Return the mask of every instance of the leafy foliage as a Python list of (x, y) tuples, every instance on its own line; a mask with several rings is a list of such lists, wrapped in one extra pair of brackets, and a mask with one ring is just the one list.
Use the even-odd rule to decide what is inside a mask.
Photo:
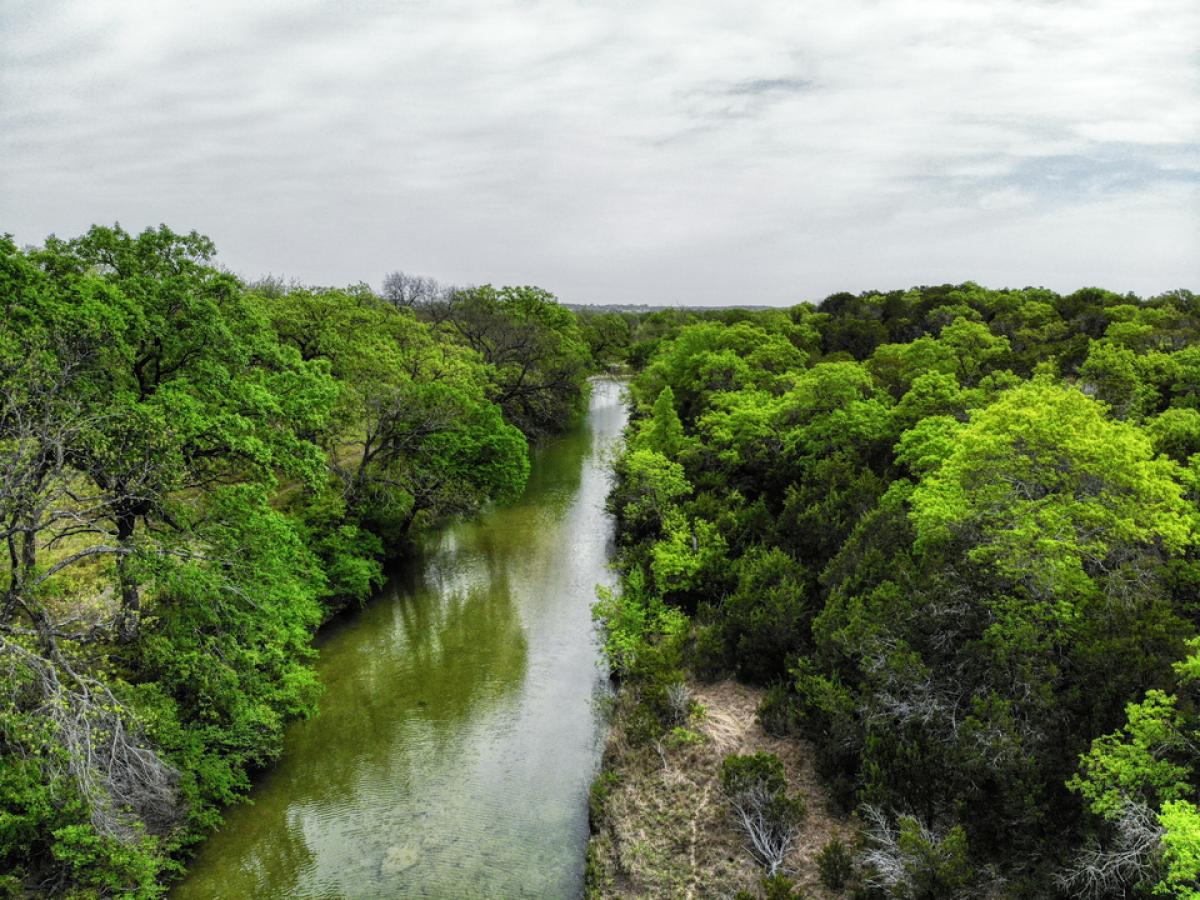
[[(1162, 893), (1193, 891), (1198, 679), (1200, 422), (1200, 301), (1186, 290), (1144, 300), (1089, 288), (1065, 296), (1041, 289), (992, 291), (971, 283), (827, 298), (820, 306), (677, 322), (658, 336), (631, 388), (636, 410), (610, 502), (618, 520), (623, 581), (642, 608), (686, 613), (690, 638), (670, 637), (698, 676), (730, 673), (771, 687), (760, 714), (771, 732), (810, 738), (834, 796), (868, 820), (869, 839), (859, 858), (864, 888), (894, 897)], [(626, 619), (620, 641), (642, 652), (664, 640), (657, 625)]]
[(160, 896), (187, 848), (220, 821), (220, 808), (244, 797), (253, 771), (277, 757), (287, 720), (314, 712), (320, 688), (312, 668), (314, 631), (342, 602), (364, 599), (381, 583), (385, 554), (402, 552), (415, 529), (519, 495), (530, 471), (526, 435), (560, 428), (582, 404), (589, 357), (573, 315), (536, 288), (477, 289), (451, 301), (453, 315), (439, 321), (427, 314), (443, 293), (412, 304), (386, 302), (364, 288), (311, 289), (266, 282), (251, 288), (215, 266), (211, 240), (161, 227), (135, 234), (99, 225), (79, 238), (20, 251), (9, 237), (0, 238), (0, 535), (7, 551), (0, 574), (0, 893), (19, 895), (33, 891), (70, 896)]

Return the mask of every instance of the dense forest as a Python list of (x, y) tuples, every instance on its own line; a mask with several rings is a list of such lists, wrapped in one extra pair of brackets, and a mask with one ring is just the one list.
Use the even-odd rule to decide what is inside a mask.
[[(650, 746), (689, 721), (687, 683), (735, 678), (767, 691), (757, 716), (770, 734), (811, 745), (822, 780), (859, 835), (822, 853), (829, 886), (863, 898), (1200, 896), (1200, 637), (1200, 299), (1185, 290), (1148, 299), (1102, 291), (990, 290), (971, 284), (833, 297), (783, 310), (570, 311), (537, 287), (452, 287), (394, 272), (379, 291), (242, 280), (217, 266), (213, 243), (196, 233), (95, 227), (80, 237), (23, 249), (0, 239), (0, 590), (0, 895), (158, 897), (183, 870), (189, 852), (280, 752), (285, 723), (316, 711), (313, 634), (338, 611), (367, 599), (383, 582), (384, 563), (434, 524), (519, 495), (530, 473), (530, 446), (579, 418), (592, 372), (629, 371), (633, 414), (608, 505), (617, 522), (620, 587), (597, 602), (608, 660), (622, 687), (624, 734)], [(804, 804), (785, 795), (778, 760), (763, 755), (727, 758), (720, 777), (732, 806), (758, 797), (757, 822), (782, 843)], [(792, 896), (782, 857), (757, 847), (770, 896)]]
[[(610, 504), (618, 520), (622, 587), (599, 602), (610, 660), (628, 698), (625, 737), (662, 747), (698, 739), (686, 729), (688, 680), (735, 677), (768, 688), (758, 715), (767, 731), (811, 743), (822, 779), (841, 808), (859, 823), (856, 846), (828, 846), (820, 859), (825, 885), (863, 897), (1200, 896), (1200, 640), (1200, 553), (1200, 299), (1185, 290), (1144, 300), (1090, 288), (1065, 296), (1039, 289), (993, 291), (969, 284), (831, 297), (784, 311), (728, 311), (704, 321), (676, 324), (633, 345), (635, 412)], [(777, 760), (762, 756), (728, 758), (721, 777), (737, 813), (754, 786), (759, 801), (748, 831), (772, 896), (792, 896), (780, 863), (793, 818)], [(672, 318), (656, 313), (639, 322), (643, 331)]]
[(393, 275), (381, 297), (362, 285), (343, 290), (307, 288), (269, 279), (250, 286), (216, 266), (210, 240), (160, 227), (133, 236), (119, 228), (96, 227), (80, 237), (20, 250), (9, 237), (0, 240), (0, 529), (6, 549), (0, 573), (0, 896), (159, 896), (191, 847), (221, 821), (221, 808), (245, 796), (251, 774), (277, 757), (285, 722), (314, 711), (320, 689), (311, 669), (313, 631), (340, 608), (364, 599), (382, 582), (382, 563), (432, 523), (520, 494), (529, 473), (529, 443), (575, 419), (583, 404), (594, 356), (575, 316), (536, 287), (450, 289)]

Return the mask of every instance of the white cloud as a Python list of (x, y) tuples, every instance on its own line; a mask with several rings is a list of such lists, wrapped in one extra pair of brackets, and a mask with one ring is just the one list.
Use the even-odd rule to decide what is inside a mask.
[(373, 280), (397, 266), (457, 281), (536, 282), (577, 301), (790, 302), (836, 291), (963, 279), (1070, 289), (1088, 282), (1148, 292), (1200, 284), (1200, 10), (1192, 0), (822, 0), (728, 3), (453, 0), (449, 2), (10, 2), (0, 10), (0, 224), (28, 243), (118, 218), (131, 229), (161, 221), (210, 233), (230, 266), (251, 275), (273, 270), (324, 283)]

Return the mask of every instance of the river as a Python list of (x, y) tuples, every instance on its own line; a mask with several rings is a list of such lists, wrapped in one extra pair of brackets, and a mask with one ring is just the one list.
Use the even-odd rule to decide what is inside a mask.
[(626, 418), (621, 384), (597, 380), (583, 424), (534, 450), (530, 480), (521, 500), (436, 531), (370, 603), (330, 624), (319, 636), (319, 673), (325, 686), (318, 716), (290, 725), (280, 762), (256, 781), (251, 803), (229, 809), (224, 826), (206, 841), (172, 896), (179, 900), (202, 898), (575, 897), (581, 895), (587, 830), (587, 791), (598, 764), (603, 735), (599, 700), (607, 690), (590, 610), (597, 584), (608, 584), (613, 525), (603, 506), (609, 483), (606, 451), (618, 440)]

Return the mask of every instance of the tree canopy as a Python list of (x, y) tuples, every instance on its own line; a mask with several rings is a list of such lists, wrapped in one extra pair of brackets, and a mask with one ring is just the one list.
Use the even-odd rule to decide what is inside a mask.
[(427, 315), (424, 293), (410, 303), (363, 288), (312, 288), (269, 281), (250, 287), (216, 265), (213, 242), (196, 233), (95, 226), (80, 237), (23, 250), (0, 237), (0, 532), (7, 550), (0, 568), (0, 894), (46, 892), (74, 896), (159, 896), (185, 850), (220, 821), (220, 808), (244, 796), (251, 772), (279, 754), (285, 722), (315, 709), (312, 634), (341, 604), (364, 599), (381, 583), (384, 557), (404, 554), (420, 528), (519, 495), (530, 471), (527, 437), (563, 428), (582, 401), (591, 358), (573, 316), (537, 288), (480, 289), (453, 302), (454, 315), (439, 322)]
[(864, 824), (859, 883), (864, 896), (1197, 896), (1197, 634), (1200, 587), (1200, 499), (1196, 349), (1200, 341), (1200, 303), (1186, 290), (1144, 300), (1091, 288), (1064, 296), (1042, 289), (993, 291), (970, 283), (828, 297), (820, 306), (679, 324), (657, 340), (632, 384), (634, 419), (613, 492), (625, 593), (607, 596), (597, 609), (619, 640), (619, 659), (643, 661), (633, 673), (647, 722), (656, 722), (657, 696), (687, 668), (700, 677), (737, 676), (770, 688), (759, 716), (768, 730), (810, 739), (827, 786)]

